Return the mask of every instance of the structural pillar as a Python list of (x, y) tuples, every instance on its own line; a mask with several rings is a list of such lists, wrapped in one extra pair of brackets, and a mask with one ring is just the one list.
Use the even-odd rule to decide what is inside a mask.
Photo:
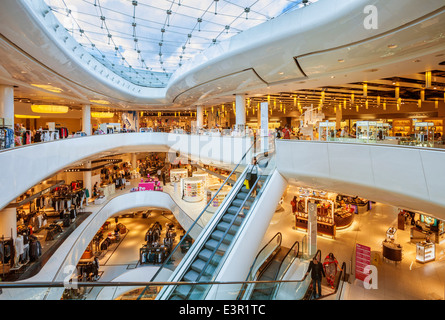
[(204, 123), (204, 116), (203, 107), (201, 106), (197, 106), (197, 120), (196, 118), (197, 124), (197, 130), (201, 129), (203, 127)]
[(17, 215), (16, 208), (14, 207), (11, 208), (5, 208), (2, 210), (0, 210), (0, 240), (3, 235), (5, 239), (6, 238), (11, 238), (11, 235), (15, 241), (17, 234)]
[[(85, 171), (83, 171), (83, 184), (84, 188), (88, 189), (89, 195), (91, 198), (92, 196), (92, 176), (91, 165), (91, 161), (87, 161), (84, 165), (84, 168), (89, 170)], [(88, 198), (87, 200), (87, 206), (88, 204)]]
[(132, 168), (134, 171), (137, 167), (137, 158), (136, 153), (132, 153), (131, 156), (131, 162)]
[(14, 127), (14, 86), (0, 85), (0, 118), (4, 118), (4, 125), (10, 127), (12, 130)]
[(236, 95), (235, 105), (236, 109), (236, 128), (239, 130), (244, 130), (244, 128), (246, 124), (246, 109), (244, 95)]
[(92, 134), (91, 125), (91, 109), (90, 105), (83, 105), (82, 108), (82, 131), (86, 133), (87, 135), (91, 135)]

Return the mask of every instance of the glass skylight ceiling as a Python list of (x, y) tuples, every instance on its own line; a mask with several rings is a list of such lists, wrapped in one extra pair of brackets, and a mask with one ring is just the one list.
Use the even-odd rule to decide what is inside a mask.
[[(287, 0), (124, 0), (44, 0), (60, 22), (73, 37), (98, 60), (116, 73), (134, 84), (150, 87), (165, 87), (171, 75), (187, 61), (210, 46), (250, 28), (290, 11), (304, 6), (301, 0), (292, 1)], [(308, 0), (309, 4), (318, 0)]]

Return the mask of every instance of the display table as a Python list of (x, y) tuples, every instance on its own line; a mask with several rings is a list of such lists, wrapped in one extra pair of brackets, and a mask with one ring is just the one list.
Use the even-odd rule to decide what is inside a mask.
[(385, 240), (382, 244), (383, 250), (383, 257), (391, 261), (398, 262), (402, 261), (402, 248), (400, 244), (397, 244), (393, 242)]
[(155, 183), (156, 182), (146, 182), (142, 183), (139, 183), (138, 187), (139, 189), (139, 191), (154, 191)]
[(99, 191), (106, 197), (111, 195), (115, 193), (115, 184), (108, 184), (110, 185), (105, 185), (98, 188)]
[(198, 202), (202, 200), (203, 200), (204, 188), (204, 183), (200, 177), (192, 177), (188, 178), (184, 178), (183, 181), (183, 200), (187, 201), (188, 202)]
[(101, 197), (99, 197), (94, 200), (94, 204), (99, 205), (97, 204), (102, 204), (106, 201), (107, 197), (105, 196)]
[(416, 261), (421, 263), (425, 263), (430, 261), (434, 261), (436, 256), (435, 255), (435, 244), (431, 242), (428, 242), (424, 241), (422, 242), (418, 242), (416, 245)]
[(171, 169), (170, 172), (170, 179), (171, 183), (178, 182), (182, 181), (180, 180), (187, 177), (188, 176), (188, 172), (187, 169)]

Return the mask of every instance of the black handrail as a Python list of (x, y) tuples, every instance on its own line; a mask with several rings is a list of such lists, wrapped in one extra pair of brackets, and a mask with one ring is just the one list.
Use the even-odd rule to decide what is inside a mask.
[[(230, 229), (233, 225), (238, 217), (241, 211), (243, 211), (245, 203), (250, 197), (253, 191), (257, 186), (259, 180), (259, 176), (258, 176), (254, 184), (250, 189), (250, 190), (248, 194), (243, 201), (239, 209), (230, 222), (229, 225), (221, 238), (218, 242), (211, 254), (209, 258), (199, 274), (197, 278), (198, 281), (202, 276), (210, 263), (216, 252), (217, 251), (224, 240)], [(194, 286), (193, 286), (191, 290), (189, 292), (187, 296), (187, 301), (193, 290)], [(242, 187), (241, 185), (240, 190)]]
[[(180, 241), (175, 247), (170, 254), (151, 279), (150, 282), (154, 281), (154, 280), (169, 261), (172, 259), (173, 255), (176, 251), (186, 239), (190, 232), (195, 226), (197, 224), (201, 217), (206, 211), (209, 205), (213, 202), (214, 198), (218, 195), (223, 186), (227, 184), (227, 183), (230, 179), (229, 178), (233, 175), (235, 171), (240, 165), (254, 145), (253, 143), (245, 153), (238, 164), (235, 167), (220, 187), (195, 220), (191, 226), (184, 235)], [(143, 291), (139, 296), (139, 298), (141, 298), (147, 288), (143, 290)], [(222, 208), (222, 204), (221, 203), (220, 208)]]
[(274, 277), (274, 279), (277, 279), (278, 275), (279, 272), (284, 261), (287, 257), (292, 251), (294, 248), (296, 244), (297, 246), (297, 252), (296, 257), (298, 257), (299, 253), (299, 241), (295, 241), (294, 243), (288, 251), (284, 257), (281, 261), (278, 269)]
[[(251, 266), (247, 278), (246, 276), (246, 281), (248, 281), (249, 277), (250, 277), (256, 262), (260, 255), (276, 237), (279, 237), (279, 241), (278, 246), (281, 247), (282, 240), (282, 236), (281, 232), (279, 232), (273, 236), (267, 243), (258, 253), (254, 260), (254, 261)], [(245, 285), (243, 285), (238, 295), (236, 300), (240, 300), (244, 294), (246, 287), (245, 289)], [(275, 252), (276, 248), (272, 253), (271, 255)], [(259, 277), (255, 277), (256, 280)], [(276, 255), (275, 253), (274, 256)]]
[(251, 274), (253, 268), (259, 256), (262, 252), (264, 250), (265, 250), (268, 245), (277, 237), (279, 237), (279, 246), (281, 246), (282, 240), (282, 236), (281, 232), (278, 232), (278, 233), (274, 235), (264, 247), (260, 250), (255, 259), (253, 263), (252, 264), (251, 268), (250, 268), (248, 276), (247, 275), (246, 280), (247, 282)]

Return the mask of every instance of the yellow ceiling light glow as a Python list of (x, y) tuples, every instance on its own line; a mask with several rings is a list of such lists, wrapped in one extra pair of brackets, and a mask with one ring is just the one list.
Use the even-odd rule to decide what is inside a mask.
[(47, 91), (55, 93), (60, 93), (64, 91), (60, 88), (55, 87), (50, 85), (38, 84), (30, 84), (33, 86)]
[(91, 117), (96, 118), (110, 118), (114, 117), (114, 113), (112, 112), (91, 112)]
[(67, 113), (69, 109), (68, 106), (56, 105), (31, 105), (31, 110), (36, 113)]
[(41, 117), (41, 116), (25, 115), (23, 115), (15, 114), (15, 117), (21, 119), (26, 119), (28, 118), (33, 119), (37, 119)]
[(110, 103), (109, 101), (103, 100), (91, 100), (89, 101), (93, 103), (100, 104), (109, 105)]

